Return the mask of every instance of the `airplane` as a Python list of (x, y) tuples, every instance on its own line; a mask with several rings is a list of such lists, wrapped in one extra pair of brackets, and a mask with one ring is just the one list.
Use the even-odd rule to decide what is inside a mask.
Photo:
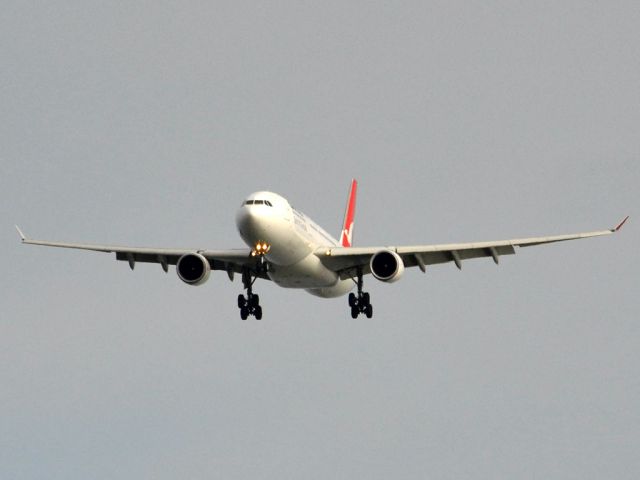
[[(285, 198), (273, 192), (261, 191), (250, 194), (242, 203), (235, 217), (238, 232), (248, 248), (224, 250), (135, 247), (57, 242), (28, 239), (16, 224), (22, 243), (26, 244), (114, 253), (117, 260), (127, 261), (132, 271), (138, 262), (160, 264), (166, 274), (170, 265), (175, 265), (178, 278), (191, 286), (203, 285), (209, 278), (212, 270), (226, 271), (231, 282), (236, 274), (240, 274), (246, 295), (238, 294), (238, 303), (242, 321), (251, 316), (260, 321), (263, 314), (258, 295), (252, 291), (256, 279), (270, 280), (284, 288), (303, 289), (315, 296), (326, 298), (338, 297), (347, 294), (352, 319), (362, 314), (371, 319), (373, 311), (369, 293), (363, 291), (363, 277), (368, 274), (380, 281), (390, 283), (400, 280), (406, 267), (417, 267), (424, 273), (429, 265), (453, 262), (458, 269), (462, 269), (462, 262), (472, 258), (489, 257), (498, 265), (500, 256), (515, 254), (515, 247), (524, 247), (612, 234), (620, 230), (628, 216), (615, 227), (607, 230), (552, 236), (482, 242), (408, 246), (377, 246), (361, 247), (353, 246), (353, 232), (358, 182), (352, 179), (340, 239), (336, 239), (306, 215), (293, 207)], [(357, 293), (352, 292), (355, 286)]]

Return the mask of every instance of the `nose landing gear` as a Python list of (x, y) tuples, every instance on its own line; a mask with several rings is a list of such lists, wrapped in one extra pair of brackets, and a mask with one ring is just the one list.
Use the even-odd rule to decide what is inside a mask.
[(357, 297), (353, 292), (349, 293), (348, 302), (351, 309), (351, 318), (356, 319), (360, 313), (364, 313), (368, 319), (372, 318), (373, 312), (373, 308), (370, 302), (370, 296), (368, 292), (362, 292), (363, 284), (363, 276), (362, 269), (358, 267), (357, 278)]

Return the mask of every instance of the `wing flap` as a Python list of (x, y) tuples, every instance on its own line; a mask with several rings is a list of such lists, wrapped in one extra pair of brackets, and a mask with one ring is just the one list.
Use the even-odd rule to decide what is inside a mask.
[[(453, 261), (455, 262), (457, 257), (459, 261), (477, 258), (492, 257), (497, 264), (497, 260), (500, 256), (516, 254), (513, 245), (502, 245), (500, 246), (476, 247), (467, 247), (454, 249), (450, 248), (436, 251), (418, 252), (409, 251), (405, 253), (404, 249), (397, 249), (402, 251), (398, 251), (403, 260), (408, 259), (412, 256), (419, 256), (425, 265), (430, 265), (446, 263)], [(416, 264), (419, 262), (415, 259)]]

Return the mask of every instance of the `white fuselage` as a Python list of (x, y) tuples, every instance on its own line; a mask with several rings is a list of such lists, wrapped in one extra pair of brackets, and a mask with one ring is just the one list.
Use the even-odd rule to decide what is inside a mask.
[(265, 242), (271, 246), (265, 257), (269, 264), (268, 276), (279, 286), (289, 288), (301, 288), (316, 296), (325, 297), (335, 297), (347, 294), (355, 285), (351, 279), (341, 280), (337, 274), (324, 266), (314, 252), (320, 247), (339, 245), (338, 241), (304, 214), (294, 209), (285, 198), (271, 192), (255, 192), (248, 197), (236, 214), (236, 223), (240, 236), (251, 249), (259, 242)]

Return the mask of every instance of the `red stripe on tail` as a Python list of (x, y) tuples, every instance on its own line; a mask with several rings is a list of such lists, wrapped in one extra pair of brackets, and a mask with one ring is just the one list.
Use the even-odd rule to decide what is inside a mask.
[(340, 240), (340, 244), (344, 247), (350, 247), (352, 244), (352, 238), (355, 212), (357, 188), (357, 181), (353, 178), (351, 185), (348, 198)]

